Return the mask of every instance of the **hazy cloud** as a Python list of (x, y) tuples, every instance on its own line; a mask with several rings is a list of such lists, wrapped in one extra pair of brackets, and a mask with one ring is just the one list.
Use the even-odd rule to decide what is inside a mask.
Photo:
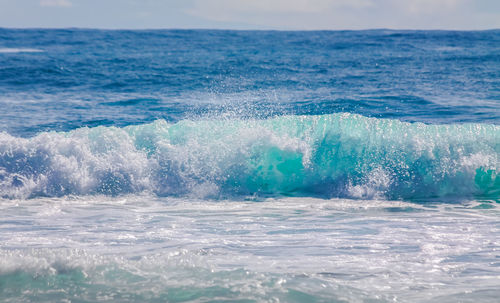
[(231, 0), (195, 0), (193, 8), (189, 10), (191, 14), (202, 15), (209, 15), (213, 17), (222, 16), (236, 13), (245, 14), (300, 13), (320, 13), (333, 8), (347, 7), (358, 8), (367, 7), (373, 5), (373, 0), (241, 0), (237, 1)]
[(466, 2), (471, 2), (471, 0), (408, 0), (404, 1), (392, 0), (392, 5), (399, 8), (403, 11), (419, 14), (417, 13), (435, 13), (441, 11), (449, 12), (451, 13), (462, 6), (466, 5)]
[(485, 29), (500, 28), (500, 0), (0, 0), (0, 26), (7, 27), (82, 27), (105, 28), (209, 28), (232, 29), (276, 29), (295, 30), (326, 29), (366, 29), (381, 28), (404, 29)]
[[(471, 28), (498, 27), (500, 21), (491, 23), (495, 16), (500, 16), (499, 11), (492, 16), (483, 16), (473, 12), (477, 2), (489, 0), (345, 0), (195, 0), (192, 7), (186, 10), (188, 14), (209, 20), (230, 23), (238, 22), (261, 27), (267, 27), (281, 29), (351, 29), (374, 28), (446, 28), (450, 29)], [(489, 27), (484, 25), (492, 23)]]
[(40, 0), (40, 6), (45, 7), (71, 7), (72, 5), (72, 3), (68, 0)]

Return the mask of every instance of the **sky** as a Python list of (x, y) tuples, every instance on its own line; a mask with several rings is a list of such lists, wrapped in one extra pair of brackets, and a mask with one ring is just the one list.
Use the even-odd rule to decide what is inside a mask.
[(70, 27), (93, 28), (126, 29), (175, 28), (257, 29), (298, 30), (324, 30), (389, 28), (394, 29), (446, 29), (467, 30), (500, 29), (500, 0), (0, 0), (0, 27), (17, 28), (65, 28)]

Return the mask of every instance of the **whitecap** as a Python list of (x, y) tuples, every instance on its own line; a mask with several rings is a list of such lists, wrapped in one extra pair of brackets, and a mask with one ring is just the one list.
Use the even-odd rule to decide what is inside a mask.
[(33, 53), (44, 52), (43, 50), (31, 48), (0, 48), (0, 53)]

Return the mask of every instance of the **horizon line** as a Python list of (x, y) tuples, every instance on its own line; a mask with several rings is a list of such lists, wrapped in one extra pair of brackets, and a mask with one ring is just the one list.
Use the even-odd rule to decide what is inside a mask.
[(422, 29), (400, 28), (375, 28), (353, 29), (345, 28), (347, 29), (273, 29), (271, 28), (267, 29), (257, 28), (253, 29), (251, 28), (247, 29), (225, 28), (199, 28), (195, 27), (191, 28), (183, 27), (178, 28), (174, 27), (168, 27), (162, 28), (158, 27), (146, 28), (130, 28), (86, 27), (71, 26), (67, 27), (10, 27), (0, 26), (0, 29), (15, 30), (93, 30), (116, 31), (153, 31), (157, 30), (159, 31), (163, 30), (184, 31), (262, 31), (291, 32), (306, 32), (347, 31), (431, 31), (468, 32), (491, 31), (499, 31), (500, 28), (476, 29), (440, 29), (434, 28)]

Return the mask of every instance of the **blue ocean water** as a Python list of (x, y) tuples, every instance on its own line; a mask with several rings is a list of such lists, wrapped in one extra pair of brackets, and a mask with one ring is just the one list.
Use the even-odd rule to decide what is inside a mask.
[(391, 30), (286, 32), (275, 31), (166, 30), (0, 29), (0, 222), (0, 301), (151, 302), (430, 302), (494, 302), (500, 294), (499, 234), (500, 159), (500, 31), (395, 31)]

